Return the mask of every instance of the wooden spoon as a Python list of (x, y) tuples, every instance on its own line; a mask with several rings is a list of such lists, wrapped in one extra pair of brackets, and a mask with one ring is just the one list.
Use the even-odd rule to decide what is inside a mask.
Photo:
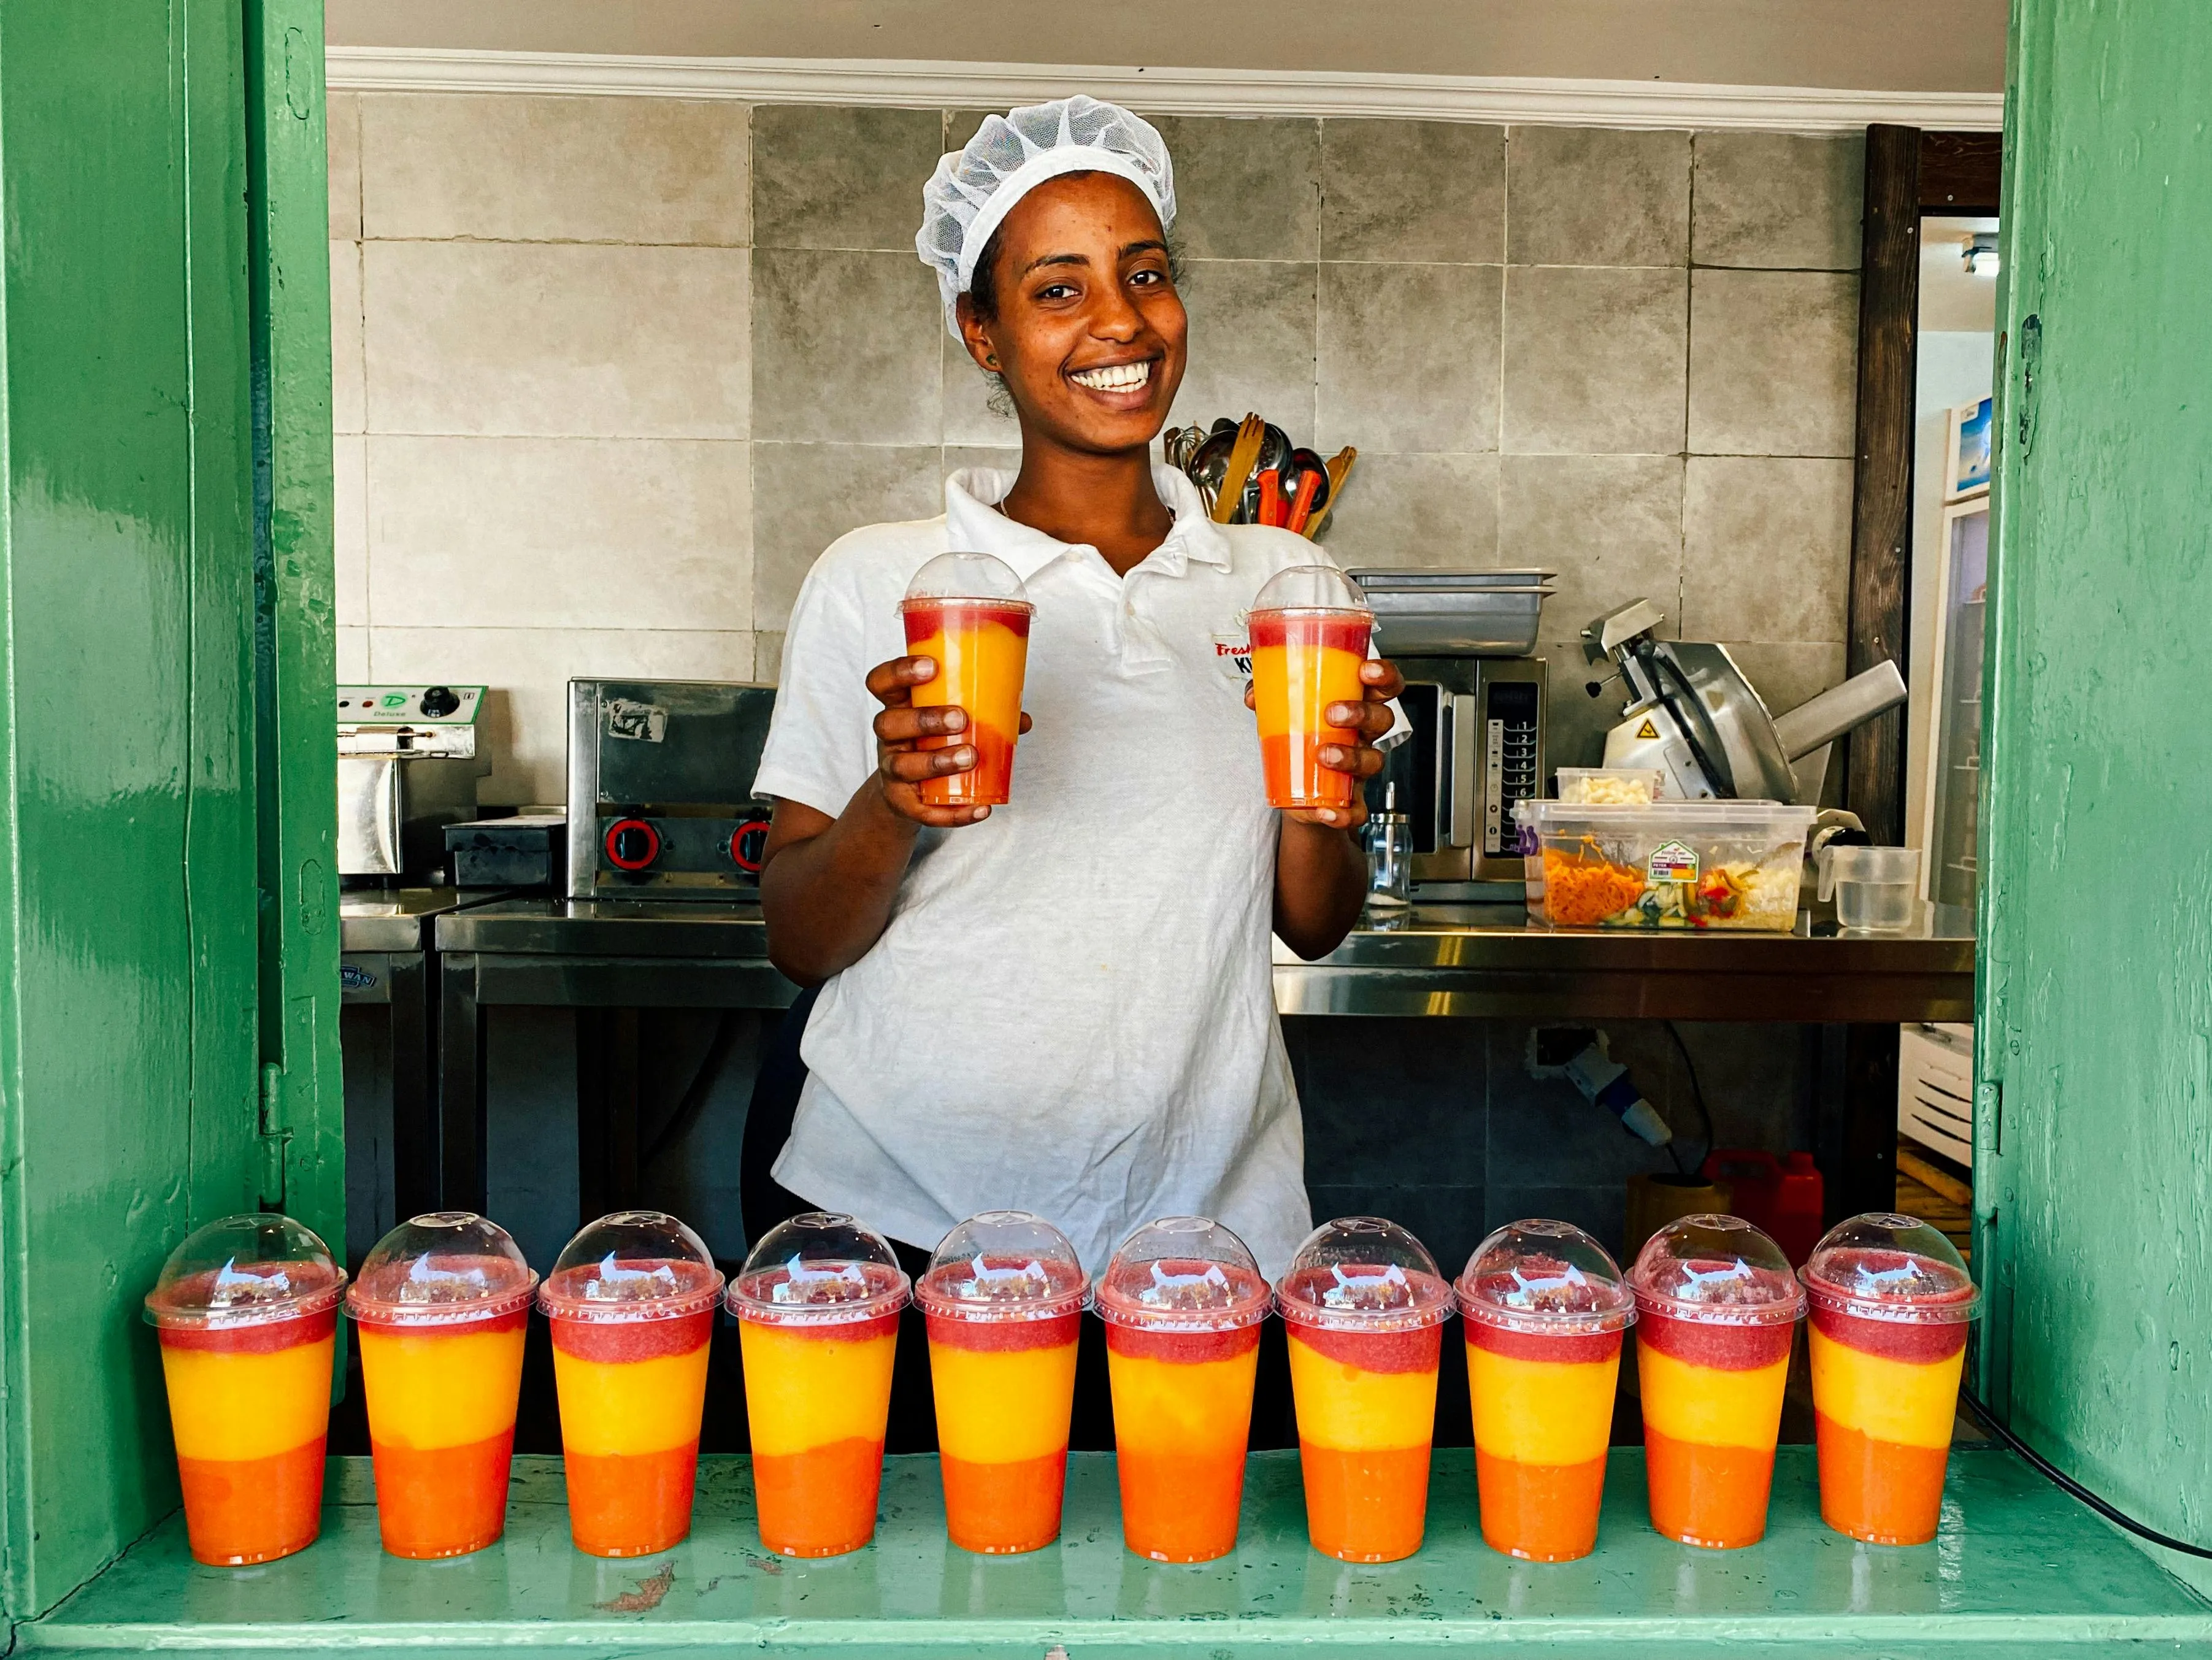
[(1239, 427), (1237, 441), (1231, 451), (1212, 511), (1214, 522), (1226, 524), (1232, 521), (1239, 506), (1265, 436), (1265, 423), (1256, 413), (1248, 413)]

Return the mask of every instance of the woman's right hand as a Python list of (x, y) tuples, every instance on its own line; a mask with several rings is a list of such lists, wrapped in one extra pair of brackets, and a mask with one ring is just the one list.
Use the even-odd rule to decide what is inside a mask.
[[(937, 828), (957, 828), (989, 817), (988, 806), (931, 806), (921, 800), (920, 787), (924, 781), (972, 769), (980, 759), (972, 743), (924, 751), (918, 746), (921, 739), (959, 734), (967, 729), (968, 714), (957, 705), (915, 706), (911, 689), (935, 678), (937, 666), (931, 658), (910, 656), (891, 660), (874, 667), (866, 677), (867, 690), (884, 707), (872, 721), (878, 754), (878, 782), (883, 800), (894, 813), (915, 824)], [(1025, 712), (1021, 717), (1020, 730), (1027, 733), (1032, 723)]]

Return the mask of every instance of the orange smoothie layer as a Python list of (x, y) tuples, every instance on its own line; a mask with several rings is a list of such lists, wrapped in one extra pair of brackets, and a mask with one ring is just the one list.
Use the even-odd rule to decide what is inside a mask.
[(1028, 1321), (967, 1321), (932, 1312), (927, 1317), (932, 1376), (949, 1534), (961, 1548), (986, 1554), (1012, 1554), (1040, 1548), (1059, 1535), (1080, 1313)]
[(1354, 744), (1356, 732), (1326, 722), (1322, 713), (1331, 702), (1361, 702), (1365, 692), (1358, 675), (1367, 656), (1372, 622), (1357, 612), (1254, 612), (1249, 619), (1255, 702), (1269, 803), (1276, 806), (1340, 805), (1350, 802), (1357, 783), (1350, 775), (1321, 766), (1316, 757), (1322, 745)]
[(1861, 1319), (1815, 1306), (1809, 1335), (1823, 1519), (1839, 1531), (1870, 1542), (1917, 1545), (1936, 1536), (1968, 1327), (1964, 1323), (1920, 1326)]
[(793, 1454), (752, 1454), (752, 1463), (761, 1536), (764, 1546), (772, 1552), (793, 1557), (817, 1558), (847, 1554), (867, 1545), (874, 1531), (883, 1461), (883, 1439), (880, 1433), (871, 1441), (856, 1438), (825, 1443)]
[(1213, 1560), (1233, 1548), (1237, 1533), (1259, 1342), (1257, 1324), (1221, 1333), (1175, 1335), (1143, 1331), (1109, 1323), (1106, 1330), (1125, 1544), (1136, 1554), (1163, 1562)]
[(573, 1540), (578, 1549), (592, 1555), (612, 1558), (635, 1557), (663, 1550), (682, 1541), (690, 1530), (698, 1453), (696, 1437), (690, 1442), (661, 1450), (631, 1454), (591, 1455), (567, 1450), (564, 1457)]
[(371, 1441), (380, 1529), (385, 1550), (394, 1555), (411, 1559), (434, 1559), (465, 1554), (495, 1543), (503, 1531), (513, 1441), (512, 1420), (501, 1432), (477, 1443), (426, 1450), (381, 1441), (372, 1428)]
[(1621, 1344), (1618, 1331), (1553, 1339), (1501, 1330), (1470, 1318), (1464, 1323), (1482, 1529), (1486, 1541), (1504, 1553), (1534, 1560), (1566, 1560), (1585, 1555), (1595, 1547)]
[(874, 1530), (897, 1325), (896, 1313), (844, 1324), (775, 1326), (741, 1317), (739, 1333), (761, 1535), (767, 1548), (787, 1555), (816, 1557), (843, 1554), (866, 1545)]
[(216, 1566), (242, 1566), (276, 1560), (301, 1550), (317, 1538), (325, 1472), (325, 1438), (321, 1434), (283, 1453), (260, 1458), (198, 1459), (179, 1454), (178, 1463), (191, 1554), (196, 1561)]
[(503, 1530), (511, 1450), (527, 1318), (526, 1308), (506, 1315), (447, 1326), (358, 1323), (381, 1531), (386, 1550), (402, 1557), (432, 1558), (466, 1554), (493, 1542)]
[(965, 732), (920, 739), (917, 748), (934, 751), (970, 743), (977, 751), (978, 764), (969, 771), (925, 781), (921, 798), (931, 805), (996, 805), (1009, 800), (1011, 774), (1018, 731), (1030, 612), (1024, 607), (986, 602), (908, 600), (902, 606), (909, 655), (929, 657), (939, 669), (933, 679), (911, 689), (912, 702), (918, 707), (957, 705), (967, 713), (969, 723)]
[[(1439, 1326), (1371, 1337), (1291, 1323), (1286, 1329), (1310, 1536), (1315, 1549), (1343, 1560), (1381, 1562), (1400, 1560), (1418, 1549), (1423, 1535), (1441, 1335)], [(1384, 1370), (1370, 1369), (1352, 1357), (1370, 1345)], [(1404, 1365), (1417, 1343), (1425, 1347), (1425, 1366)]]

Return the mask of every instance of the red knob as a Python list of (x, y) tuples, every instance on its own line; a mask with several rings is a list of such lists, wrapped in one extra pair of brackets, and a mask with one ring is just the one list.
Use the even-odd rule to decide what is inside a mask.
[(662, 848), (661, 837), (653, 825), (644, 820), (632, 818), (618, 820), (608, 828), (604, 839), (604, 847), (608, 860), (619, 869), (633, 872), (644, 870), (655, 861)]
[(770, 827), (767, 819), (755, 819), (742, 823), (733, 833), (729, 842), (728, 852), (734, 863), (743, 871), (757, 875), (763, 866), (766, 839)]

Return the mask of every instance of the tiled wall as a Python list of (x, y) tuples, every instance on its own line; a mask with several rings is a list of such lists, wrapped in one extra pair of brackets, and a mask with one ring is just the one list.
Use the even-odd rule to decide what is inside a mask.
[[(572, 672), (773, 678), (791, 599), (811, 559), (846, 528), (936, 511), (946, 469), (1007, 452), (1015, 437), (939, 321), (933, 280), (912, 253), (920, 181), (980, 117), (951, 112), (492, 95), (358, 94), (331, 100), (343, 672), (384, 679), (477, 678), (507, 689), (492, 739), (505, 757), (486, 800), (558, 799), (561, 682)], [(1646, 594), (1689, 636), (1727, 641), (1778, 708), (1842, 677), (1862, 163), (1856, 139), (1367, 121), (1167, 118), (1159, 121), (1176, 158), (1194, 347), (1178, 420), (1260, 410), (1323, 450), (1356, 443), (1363, 459), (1326, 539), (1345, 562), (1541, 563), (1560, 573), (1544, 631), (1553, 661), (1553, 762), (1593, 760), (1606, 707), (1584, 696), (1576, 632), (1601, 609)]]

